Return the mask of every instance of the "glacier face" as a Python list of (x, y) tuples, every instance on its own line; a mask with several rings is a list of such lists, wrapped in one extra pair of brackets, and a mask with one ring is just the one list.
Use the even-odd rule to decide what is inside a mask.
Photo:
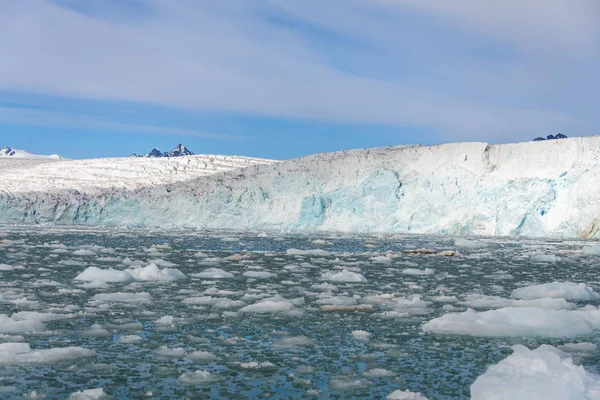
[[(434, 146), (409, 146), (346, 151), (316, 155), (275, 163), (264, 160), (243, 168), (185, 179), (167, 178), (168, 174), (159, 171), (138, 185), (113, 184), (99, 190), (98, 185), (65, 182), (43, 190), (24, 182), (17, 190), (5, 186), (3, 171), (0, 166), (0, 223), (49, 223), (209, 228), (346, 231), (351, 232), (388, 232), (475, 235), (514, 235), (568, 237), (597, 237), (600, 224), (600, 177), (598, 163), (600, 152), (600, 136), (552, 141), (494, 145), (483, 143), (456, 143)], [(105, 168), (113, 168), (111, 162), (104, 161)]]

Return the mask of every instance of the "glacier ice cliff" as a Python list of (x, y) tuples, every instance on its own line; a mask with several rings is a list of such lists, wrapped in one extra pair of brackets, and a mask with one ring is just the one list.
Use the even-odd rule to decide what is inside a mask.
[[(256, 161), (233, 167), (184, 179), (166, 179), (163, 172), (154, 172), (147, 184), (128, 185), (115, 183), (102, 188), (92, 183), (81, 184), (77, 179), (50, 188), (27, 184), (27, 179), (14, 190), (14, 182), (5, 178), (5, 172), (18, 176), (26, 169), (0, 167), (0, 223), (40, 223), (213, 228), (419, 233), (472, 235), (512, 235), (596, 238), (600, 227), (600, 136), (550, 141), (495, 145), (483, 143), (455, 143), (433, 146), (407, 146), (345, 151), (315, 155), (280, 162)], [(63, 168), (68, 168), (70, 162), (62, 161)]]

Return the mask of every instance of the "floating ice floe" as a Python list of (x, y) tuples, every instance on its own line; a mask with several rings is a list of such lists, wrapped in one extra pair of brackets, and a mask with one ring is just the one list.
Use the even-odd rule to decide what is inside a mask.
[(233, 274), (222, 269), (211, 267), (213, 268), (208, 268), (201, 272), (197, 273), (191, 274), (191, 276), (200, 278), (211, 279), (221, 279), (234, 278)]
[(148, 303), (152, 302), (152, 298), (150, 294), (146, 292), (118, 292), (114, 293), (102, 293), (94, 295), (91, 299), (93, 303), (131, 303), (135, 304)]
[(41, 332), (46, 331), (46, 326), (39, 320), (34, 319), (16, 320), (4, 314), (0, 314), (0, 333), (18, 333), (37, 332)]
[(187, 355), (187, 351), (183, 348), (179, 347), (173, 348), (171, 348), (165, 345), (162, 346), (155, 350), (155, 354), (159, 357), (166, 358), (179, 358), (183, 357)]
[(472, 400), (531, 400), (596, 399), (600, 398), (600, 376), (588, 372), (581, 366), (575, 365), (569, 355), (549, 345), (543, 345), (532, 351), (521, 345), (514, 345), (512, 354), (497, 364), (489, 367), (486, 372), (475, 380), (470, 389)]
[(262, 362), (250, 361), (252, 362), (239, 362), (231, 363), (234, 367), (245, 370), (266, 371), (272, 371), (277, 369), (276, 365), (268, 361)]
[(373, 368), (363, 372), (363, 376), (370, 378), (374, 378), (391, 377), (396, 375), (395, 373), (389, 370), (381, 368)]
[(422, 300), (418, 294), (413, 296), (395, 298), (389, 302), (382, 305), (385, 308), (390, 310), (375, 314), (377, 317), (386, 318), (403, 318), (415, 316), (426, 315), (432, 312), (432, 309), (428, 307), (432, 304), (431, 302)]
[(174, 281), (188, 279), (180, 270), (172, 268), (165, 268), (161, 269), (155, 264), (152, 263), (146, 267), (141, 267), (125, 270), (132, 276), (134, 280), (139, 281)]
[(435, 271), (433, 269), (427, 268), (424, 270), (417, 269), (413, 268), (408, 268), (403, 270), (402, 269), (401, 273), (407, 275), (420, 276), (424, 276), (433, 275)]
[(528, 286), (516, 289), (511, 293), (511, 298), (516, 299), (524, 299), (528, 300), (546, 298), (562, 298), (566, 300), (572, 300), (587, 301), (600, 299), (600, 294), (596, 293), (593, 289), (584, 283), (564, 282), (552, 282), (548, 283)]
[(225, 380), (225, 377), (221, 376), (217, 374), (211, 374), (210, 372), (202, 370), (195, 370), (197, 371), (184, 373), (179, 377), (179, 381), (183, 384), (192, 385), (208, 385), (219, 382)]
[(352, 337), (357, 340), (363, 341), (367, 341), (371, 338), (372, 334), (372, 333), (362, 330), (355, 330), (351, 332)]
[(591, 246), (586, 246), (582, 248), (582, 253), (587, 256), (596, 256), (600, 255), (600, 245), (589, 245)]
[(539, 298), (528, 300), (509, 299), (496, 296), (491, 296), (475, 294), (466, 295), (465, 300), (460, 303), (469, 307), (489, 309), (511, 307), (534, 307), (552, 309), (564, 309), (568, 310), (577, 308), (577, 305), (569, 302), (562, 298)]
[(362, 274), (350, 271), (344, 268), (341, 272), (327, 272), (321, 275), (321, 280), (339, 282), (358, 283), (367, 282), (367, 280)]
[(350, 392), (359, 391), (365, 389), (371, 385), (371, 381), (350, 376), (335, 376), (330, 379), (328, 386), (330, 390), (344, 392)]
[(268, 272), (266, 271), (247, 271), (243, 273), (243, 276), (250, 278), (267, 279), (272, 277), (277, 276), (277, 274)]
[(447, 314), (432, 320), (423, 325), (423, 330), (441, 334), (451, 334), (471, 336), (494, 337), (546, 337), (550, 338), (573, 337), (591, 335), (600, 330), (600, 311), (594, 308), (587, 310), (560, 310), (524, 307), (524, 308), (509, 307), (482, 312), (477, 312), (470, 309), (464, 312)]
[(105, 398), (109, 398), (104, 392), (102, 388), (95, 389), (89, 389), (81, 391), (76, 392), (72, 394), (68, 397), (68, 400), (101, 400)]
[(323, 257), (328, 256), (332, 254), (327, 251), (321, 249), (305, 250), (293, 249), (289, 249), (286, 251), (286, 255), (291, 256), (319, 256)]
[(98, 324), (93, 324), (91, 327), (86, 330), (80, 331), (80, 335), (88, 337), (107, 337), (112, 336), (112, 333), (107, 330), (100, 325)]
[(0, 262), (0, 271), (5, 271), (20, 270), (25, 269), (25, 267), (21, 265), (14, 265), (2, 264)]
[(217, 360), (217, 356), (209, 352), (201, 351), (196, 351), (194, 352), (193, 352), (188, 356), (192, 361), (200, 363), (209, 363), (214, 361)]
[(303, 298), (291, 300), (286, 299), (281, 296), (277, 295), (276, 296), (269, 298), (263, 300), (254, 304), (243, 307), (239, 310), (242, 312), (257, 313), (274, 312), (289, 311), (295, 309), (295, 304), (300, 305), (305, 303)]
[(69, 361), (82, 358), (91, 357), (95, 355), (94, 351), (80, 347), (70, 347), (32, 350), (28, 343), (0, 343), (0, 364), (31, 364), (50, 363), (64, 361)]
[(388, 400), (428, 400), (428, 398), (424, 396), (422, 396), (420, 392), (413, 392), (406, 390), (407, 391), (400, 390), (396, 390), (390, 394), (385, 398)]
[(551, 254), (533, 254), (529, 256), (529, 259), (534, 262), (547, 263), (555, 263), (560, 261), (561, 260), (558, 256)]
[(21, 321), (32, 320), (44, 322), (75, 318), (77, 316), (74, 314), (64, 314), (46, 313), (30, 311), (20, 311), (22, 312), (13, 313), (10, 318), (15, 321)]
[(130, 344), (137, 343), (143, 341), (143, 338), (137, 335), (123, 335), (119, 337), (118, 342), (121, 344)]
[(169, 268), (160, 269), (156, 264), (150, 263), (149, 266), (123, 270), (117, 270), (112, 268), (104, 269), (96, 267), (89, 267), (74, 278), (75, 280), (96, 283), (116, 283), (120, 282), (125, 283), (135, 281), (171, 281), (182, 280), (187, 278), (182, 272), (177, 269)]
[(273, 343), (272, 348), (288, 349), (297, 349), (312, 346), (313, 342), (308, 338), (304, 336), (297, 336), (293, 337), (287, 337), (280, 339)]
[(458, 237), (454, 241), (455, 246), (460, 248), (477, 249), (485, 248), (490, 247), (485, 243), (478, 240), (472, 240)]

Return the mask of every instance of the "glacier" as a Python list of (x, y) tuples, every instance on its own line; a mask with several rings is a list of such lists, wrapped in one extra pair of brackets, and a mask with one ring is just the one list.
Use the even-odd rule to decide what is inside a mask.
[(115, 226), (147, 226), (175, 228), (223, 228), (257, 230), (289, 230), (543, 237), (580, 238), (598, 238), (600, 225), (600, 137), (593, 136), (550, 141), (493, 145), (477, 142), (421, 146), (417, 145), (355, 150), (319, 154), (283, 161), (231, 157), (228, 165), (216, 168), (200, 156), (181, 157), (176, 159), (109, 159), (47, 162), (31, 165), (32, 161), (0, 160), (0, 223), (23, 224), (71, 224)]

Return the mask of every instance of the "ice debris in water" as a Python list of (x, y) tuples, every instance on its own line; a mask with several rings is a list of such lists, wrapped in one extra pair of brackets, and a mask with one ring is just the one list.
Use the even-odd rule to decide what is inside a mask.
[(273, 343), (272, 348), (288, 349), (297, 349), (310, 346), (314, 343), (311, 340), (304, 336), (296, 336), (294, 337), (286, 337), (279, 340)]
[(234, 278), (233, 274), (222, 269), (218, 268), (210, 267), (212, 268), (208, 268), (201, 272), (192, 274), (193, 277), (203, 278), (210, 279), (221, 279)]
[(372, 333), (362, 330), (355, 330), (351, 332), (351, 334), (354, 339), (364, 341), (366, 341), (370, 339), (372, 335)]
[(595, 256), (600, 255), (600, 245), (589, 245), (591, 246), (587, 246), (583, 247), (582, 252), (584, 255), (591, 256)]
[(588, 372), (581, 366), (575, 365), (569, 355), (549, 345), (542, 345), (536, 349), (531, 350), (522, 345), (514, 345), (512, 354), (497, 364), (489, 367), (485, 373), (477, 378), (470, 388), (471, 400), (531, 400), (596, 399), (600, 398), (600, 376)]
[(138, 304), (149, 303), (153, 300), (150, 294), (146, 292), (137, 292), (133, 293), (121, 292), (117, 292), (115, 293), (103, 293), (97, 294), (92, 297), (92, 303), (128, 303)]
[(461, 313), (446, 314), (430, 321), (423, 325), (423, 329), (434, 333), (489, 337), (542, 337), (553, 338), (591, 335), (600, 330), (600, 311), (594, 308), (589, 310), (559, 310), (536, 308), (521, 308), (510, 307), (482, 312), (476, 312), (470, 309)]
[(307, 250), (291, 249), (286, 250), (286, 255), (291, 256), (319, 256), (323, 257), (331, 255), (330, 254), (330, 253), (326, 251), (321, 249)]
[(363, 282), (367, 282), (367, 280), (362, 274), (350, 271), (344, 268), (341, 272), (327, 272), (321, 275), (321, 279), (324, 280), (338, 282), (359, 283)]
[(98, 324), (94, 324), (89, 328), (80, 332), (81, 336), (92, 337), (105, 337), (112, 336), (112, 334), (107, 330), (100, 325)]
[(515, 299), (529, 299), (527, 300), (545, 298), (562, 298), (566, 300), (575, 300), (586, 301), (600, 299), (600, 295), (584, 283), (564, 282), (552, 282), (548, 283), (528, 286), (516, 289), (512, 292), (511, 297)]
[(286, 299), (279, 295), (275, 296), (270, 298), (267, 298), (254, 304), (243, 307), (240, 310), (241, 312), (256, 313), (274, 312), (289, 311), (295, 308), (295, 302), (299, 305), (305, 303), (303, 298), (292, 300)]
[(159, 357), (168, 358), (179, 358), (184, 357), (187, 353), (185, 349), (180, 347), (172, 348), (169, 347), (165, 345), (162, 346), (155, 350), (155, 354)]
[(192, 361), (203, 363), (209, 363), (216, 360), (217, 358), (215, 355), (209, 352), (201, 351), (195, 351), (190, 354), (189, 357)]
[(487, 244), (477, 240), (472, 240), (464, 238), (458, 238), (454, 239), (454, 243), (456, 247), (462, 248), (475, 249), (479, 249), (488, 247), (488, 245)]
[(385, 398), (388, 400), (428, 400), (428, 398), (424, 396), (420, 395), (422, 394), (418, 392), (413, 392), (406, 390), (407, 391), (400, 390), (396, 390), (390, 394)]
[(535, 307), (551, 309), (574, 309), (578, 306), (567, 301), (563, 298), (543, 298), (527, 300), (508, 299), (496, 296), (490, 296), (475, 294), (465, 295), (465, 300), (461, 302), (463, 304), (469, 307), (478, 308), (486, 308), (490, 309), (494, 308), (515, 307)]
[(197, 371), (184, 373), (179, 377), (179, 381), (183, 384), (192, 385), (208, 385), (224, 380), (225, 378), (216, 374), (211, 374), (210, 372), (202, 370), (195, 370)]
[(77, 359), (94, 356), (95, 352), (91, 350), (80, 347), (70, 347), (32, 350), (28, 343), (0, 343), (0, 364), (29, 364), (50, 363)]
[(408, 275), (419, 276), (425, 276), (432, 275), (434, 274), (434, 270), (429, 268), (427, 268), (424, 270), (417, 269), (413, 268), (410, 268), (402, 270), (402, 274)]
[(137, 343), (143, 341), (143, 338), (137, 335), (123, 335), (119, 337), (118, 342), (122, 344), (130, 344)]
[(179, 269), (169, 268), (160, 269), (157, 265), (152, 263), (145, 267), (139, 267), (131, 269), (121, 270), (112, 269), (114, 268), (103, 269), (96, 267), (89, 267), (73, 279), (87, 282), (106, 283), (110, 283), (140, 281), (171, 281), (182, 280), (187, 278)]
[(0, 314), (0, 333), (16, 333), (37, 332), (41, 332), (46, 331), (46, 327), (41, 321), (33, 319), (34, 320), (16, 320), (4, 314)]
[(277, 274), (268, 272), (266, 271), (247, 271), (243, 273), (243, 276), (250, 278), (251, 278), (265, 279), (273, 277), (278, 275)]
[(68, 397), (68, 400), (100, 400), (106, 398), (108, 399), (109, 397), (105, 395), (102, 388), (98, 388), (96, 389), (89, 389), (81, 391), (76, 392), (72, 394)]

